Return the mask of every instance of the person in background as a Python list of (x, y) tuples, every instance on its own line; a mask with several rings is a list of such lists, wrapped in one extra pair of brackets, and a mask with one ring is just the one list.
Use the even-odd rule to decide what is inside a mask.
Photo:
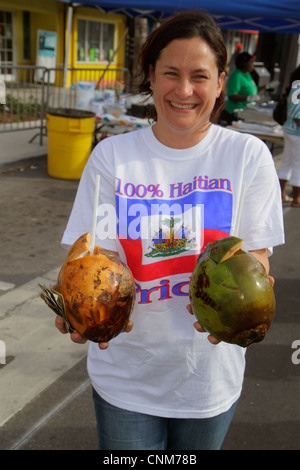
[[(92, 383), (100, 450), (183, 450), (220, 449), (224, 440), (242, 390), (245, 364), (245, 348), (222, 342), (203, 331), (193, 315), (189, 314), (189, 281), (199, 255), (208, 243), (229, 235), (237, 224), (240, 197), (246, 184), (242, 214), (237, 235), (244, 240), (243, 249), (248, 250), (269, 270), (268, 249), (284, 242), (281, 195), (274, 162), (267, 146), (258, 138), (214, 125), (224, 102), (222, 88), (227, 60), (226, 49), (221, 32), (210, 15), (195, 10), (177, 14), (165, 21), (149, 35), (141, 50), (139, 64), (139, 93), (153, 98), (155, 106), (153, 117), (154, 123), (147, 128), (107, 138), (95, 147), (83, 172), (74, 204), (62, 241), (63, 245), (70, 246), (92, 227), (95, 184), (97, 173), (101, 178), (99, 201), (101, 207), (114, 209), (115, 237), (109, 237), (104, 231), (96, 233), (96, 244), (119, 255), (132, 271), (136, 285), (136, 300), (131, 319), (134, 324), (130, 332), (120, 334), (108, 344), (89, 343), (88, 370)], [(171, 237), (171, 233), (186, 233), (179, 251), (176, 247), (177, 238)], [(62, 333), (66, 333), (63, 320), (57, 316), (56, 325)], [(86, 341), (75, 331), (70, 338), (79, 343)], [(154, 244), (162, 232), (161, 250)]]
[(243, 45), (242, 44), (242, 43), (237, 43), (235, 47), (235, 50), (231, 57), (231, 58), (228, 64), (228, 75), (231, 76), (231, 75), (234, 71), (236, 67), (235, 61), (237, 56), (242, 52)]
[(251, 75), (254, 65), (254, 57), (247, 52), (243, 52), (238, 54), (235, 61), (236, 68), (232, 74), (229, 77), (227, 84), (227, 99), (223, 115), (222, 116), (227, 122), (231, 124), (233, 120), (237, 119), (236, 109), (245, 109), (249, 102), (254, 102), (259, 100), (257, 85), (255, 83)]
[[(291, 83), (287, 91), (288, 96), (287, 105), (287, 119), (283, 125), (284, 137), (284, 149), (283, 160), (278, 172), (282, 194), (282, 202), (290, 202), (292, 207), (300, 207), (300, 65), (293, 73), (291, 77)], [(288, 196), (286, 192), (288, 182), (292, 187), (292, 197)]]

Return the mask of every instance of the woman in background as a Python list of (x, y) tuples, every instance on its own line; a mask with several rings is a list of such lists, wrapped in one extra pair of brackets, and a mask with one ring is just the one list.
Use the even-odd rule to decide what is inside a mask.
[(232, 123), (233, 120), (239, 118), (235, 110), (238, 109), (245, 109), (249, 102), (259, 101), (259, 96), (257, 95), (258, 89), (251, 75), (254, 67), (254, 57), (247, 52), (243, 52), (238, 54), (235, 60), (236, 69), (234, 71), (229, 77), (227, 84), (227, 94), (228, 98), (226, 102), (225, 109), (222, 118), (226, 119), (228, 123)]
[[(287, 91), (288, 95), (287, 108), (287, 119), (283, 125), (284, 137), (284, 151), (283, 160), (280, 168), (278, 174), (280, 180), (283, 202), (290, 202), (292, 207), (300, 207), (300, 65), (293, 73), (291, 77), (291, 85)], [(292, 187), (292, 197), (289, 197), (286, 192), (288, 182)]]

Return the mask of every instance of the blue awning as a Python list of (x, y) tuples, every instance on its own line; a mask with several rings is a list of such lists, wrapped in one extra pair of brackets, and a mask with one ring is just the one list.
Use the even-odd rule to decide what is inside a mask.
[(255, 30), (267, 32), (300, 33), (300, 0), (249, 0), (249, 2), (238, 0), (130, 0), (79, 0), (77, 3), (72, 0), (59, 0), (69, 4), (91, 6), (107, 12), (113, 12), (131, 16), (141, 16), (155, 19), (160, 18), (164, 18), (175, 12), (188, 9), (199, 8), (205, 10), (213, 15), (217, 23), (221, 28)]

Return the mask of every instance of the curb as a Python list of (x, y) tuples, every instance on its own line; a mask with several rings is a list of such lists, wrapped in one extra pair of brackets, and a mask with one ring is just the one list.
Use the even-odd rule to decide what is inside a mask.
[(75, 344), (65, 335), (60, 334), (54, 325), (55, 314), (50, 310), (39, 296), (38, 282), (50, 285), (56, 281), (59, 270), (58, 268), (48, 273), (4, 294), (0, 298), (1, 344), (5, 346), (5, 364), (0, 363), (0, 386), (2, 399), (0, 403), (0, 427), (39, 394), (87, 355), (88, 343), (81, 345)]

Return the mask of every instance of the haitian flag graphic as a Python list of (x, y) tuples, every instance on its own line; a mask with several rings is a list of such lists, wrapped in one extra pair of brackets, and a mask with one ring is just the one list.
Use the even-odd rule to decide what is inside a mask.
[(137, 282), (146, 282), (168, 277), (175, 274), (192, 273), (200, 252), (204, 249), (207, 243), (226, 236), (230, 234), (232, 218), (232, 196), (230, 180), (208, 180), (201, 190), (195, 183), (187, 188), (183, 186), (177, 186), (176, 190), (170, 185), (169, 197), (166, 197), (166, 192), (153, 185), (146, 186), (129, 184), (122, 186), (119, 179), (116, 193), (117, 223), (117, 235), (127, 258), (127, 262)]

